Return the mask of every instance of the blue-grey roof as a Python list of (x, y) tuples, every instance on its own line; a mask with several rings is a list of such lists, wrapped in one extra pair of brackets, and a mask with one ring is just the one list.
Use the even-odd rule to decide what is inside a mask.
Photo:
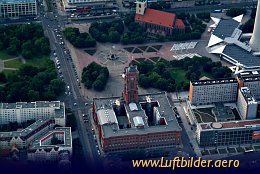
[(235, 29), (236, 28), (239, 26), (239, 22), (238, 22), (233, 19), (222, 19), (218, 24), (213, 33), (216, 36), (224, 40), (226, 37), (230, 37)]
[(37, 1), (35, 0), (0, 0), (0, 4), (9, 4), (22, 3), (35, 2)]
[(227, 45), (223, 51), (223, 55), (224, 54), (234, 59), (239, 63), (246, 67), (260, 67), (260, 58), (253, 55), (249, 52), (238, 46), (234, 44), (235, 45)]

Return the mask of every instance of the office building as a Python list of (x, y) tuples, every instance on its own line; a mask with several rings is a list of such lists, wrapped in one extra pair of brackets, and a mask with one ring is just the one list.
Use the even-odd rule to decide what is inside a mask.
[(125, 69), (125, 86), (122, 97), (102, 98), (94, 98), (93, 105), (93, 118), (98, 130), (98, 138), (100, 141), (102, 148), (105, 153), (112, 153), (114, 152), (121, 153), (134, 150), (143, 150), (146, 152), (151, 154), (156, 153), (163, 153), (180, 145), (181, 145), (181, 127), (179, 126), (165, 92), (159, 93), (142, 95), (138, 95), (138, 71), (136, 66), (131, 66)]
[(237, 104), (239, 112), (243, 119), (255, 119), (257, 114), (257, 102), (251, 92), (249, 88), (247, 87), (243, 87), (239, 89), (238, 93)]
[(210, 147), (225, 146), (240, 145), (251, 144), (260, 143), (260, 120), (245, 120), (241, 121), (222, 122), (210, 123), (202, 123), (197, 125), (196, 134), (197, 141), (200, 147)]
[(238, 84), (236, 79), (231, 78), (229, 79), (208, 80), (204, 80), (192, 81), (191, 80), (190, 85), (189, 100), (192, 105), (203, 105), (215, 103), (220, 102), (235, 102), (237, 97)]
[(29, 17), (36, 16), (37, 14), (37, 1), (35, 0), (0, 0), (0, 18), (10, 18), (25, 17)]

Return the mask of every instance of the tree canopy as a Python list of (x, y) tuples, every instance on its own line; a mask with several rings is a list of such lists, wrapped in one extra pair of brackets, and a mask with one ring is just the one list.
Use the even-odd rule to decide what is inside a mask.
[(108, 79), (109, 77), (109, 72), (107, 67), (103, 67), (100, 65), (94, 62), (93, 62), (88, 65), (88, 66), (84, 68), (82, 74), (82, 78), (81, 80), (84, 84), (87, 89), (89, 89), (93, 87), (95, 90), (100, 91), (104, 90)]
[(41, 25), (32, 23), (33, 24), (12, 25), (4, 26), (0, 26), (0, 50), (6, 49), (8, 54), (16, 56), (16, 55), (21, 54), (24, 58), (29, 59), (39, 55), (48, 55), (50, 54), (49, 41), (44, 35)]
[(78, 48), (87, 48), (96, 46), (96, 41), (87, 33), (80, 33), (80, 32), (78, 28), (68, 27), (69, 28), (65, 28), (63, 32), (66, 39), (74, 46)]
[[(220, 62), (212, 62), (210, 58), (204, 57), (194, 57), (192, 58), (187, 58), (180, 60), (166, 61), (162, 61), (155, 63), (144, 62), (136, 63), (138, 67), (139, 73), (139, 85), (144, 88), (148, 88), (151, 87), (170, 92), (177, 90), (175, 89), (182, 90), (189, 90), (189, 80), (199, 80), (202, 76), (207, 75), (215, 79), (231, 77), (231, 71), (228, 67), (223, 67)], [(175, 72), (184, 71), (184, 78), (180, 80), (180, 74)]]

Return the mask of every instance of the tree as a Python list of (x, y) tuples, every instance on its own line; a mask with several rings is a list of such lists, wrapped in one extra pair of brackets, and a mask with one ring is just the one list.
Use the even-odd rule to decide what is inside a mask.
[(51, 90), (56, 94), (54, 95), (58, 95), (57, 96), (63, 93), (64, 93), (65, 89), (65, 83), (62, 81), (58, 79), (54, 79), (50, 81), (50, 86)]
[(105, 87), (103, 82), (100, 80), (96, 80), (95, 82), (94, 80), (93, 87), (94, 89), (98, 91), (102, 91)]
[(3, 50), (4, 49), (4, 45), (0, 40), (0, 50)]
[(0, 72), (0, 82), (4, 83), (7, 82), (7, 79), (4, 73), (2, 72)]
[(115, 43), (119, 42), (120, 40), (120, 34), (116, 31), (111, 31), (110, 33), (109, 31), (109, 36), (108, 37), (110, 42)]
[(38, 97), (40, 96), (38, 91), (30, 90), (29, 89), (28, 96), (30, 101), (37, 101), (41, 98)]
[(10, 55), (17, 55), (17, 49), (15, 45), (12, 45), (7, 48), (7, 53)]

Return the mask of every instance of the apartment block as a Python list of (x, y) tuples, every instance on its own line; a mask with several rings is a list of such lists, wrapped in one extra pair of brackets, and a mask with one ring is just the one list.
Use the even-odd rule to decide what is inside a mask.
[(237, 98), (238, 83), (236, 79), (231, 78), (229, 79), (209, 80), (190, 81), (190, 87), (189, 100), (192, 105), (203, 105), (215, 103), (220, 102), (235, 102)]

